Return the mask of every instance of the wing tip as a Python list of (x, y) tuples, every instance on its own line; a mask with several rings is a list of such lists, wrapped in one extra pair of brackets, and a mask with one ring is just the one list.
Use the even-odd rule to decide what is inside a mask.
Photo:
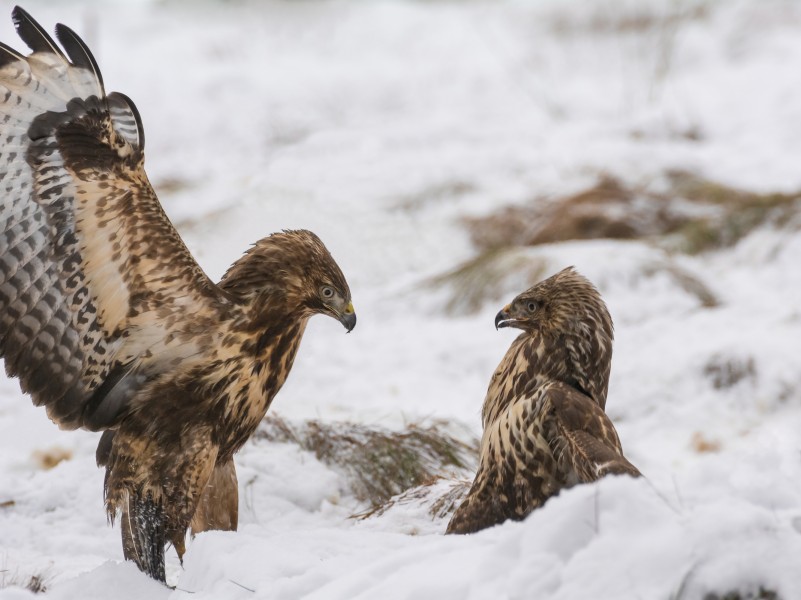
[(12, 20), (19, 36), (29, 47), (34, 52), (41, 52), (53, 54), (66, 60), (63, 54), (52, 38), (30, 14), (18, 5), (12, 10)]
[(57, 38), (64, 48), (69, 58), (74, 66), (92, 71), (98, 82), (101, 94), (103, 94), (104, 85), (102, 76), (97, 61), (88, 46), (78, 34), (71, 28), (59, 22), (55, 28), (55, 33)]
[(11, 12), (12, 20), (16, 28), (18, 29), (25, 18), (31, 18), (28, 12), (24, 10), (21, 6), (15, 5)]

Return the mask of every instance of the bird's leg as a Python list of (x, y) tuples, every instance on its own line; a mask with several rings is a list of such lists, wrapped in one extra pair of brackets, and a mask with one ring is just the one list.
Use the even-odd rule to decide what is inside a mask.
[(191, 533), (193, 537), (198, 533), (209, 530), (236, 531), (238, 523), (238, 485), (236, 471), (232, 458), (223, 463), (216, 465), (198, 503), (190, 523)]
[(123, 512), (122, 534), (123, 548), (125, 559), (134, 561), (141, 570), (155, 580), (166, 583), (165, 568), (165, 555), (164, 550), (166, 542), (165, 519), (162, 507), (154, 501), (150, 495), (144, 498), (134, 495), (129, 498), (128, 505), (128, 510)]

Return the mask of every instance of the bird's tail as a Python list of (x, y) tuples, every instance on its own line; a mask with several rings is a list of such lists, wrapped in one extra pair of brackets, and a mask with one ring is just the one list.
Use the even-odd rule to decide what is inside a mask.
[(123, 510), (121, 520), (123, 551), (126, 560), (130, 560), (136, 563), (139, 569), (155, 580), (166, 583), (165, 568), (165, 546), (167, 542), (166, 521), (162, 507), (149, 496), (144, 499), (135, 495), (129, 495), (127, 505)]

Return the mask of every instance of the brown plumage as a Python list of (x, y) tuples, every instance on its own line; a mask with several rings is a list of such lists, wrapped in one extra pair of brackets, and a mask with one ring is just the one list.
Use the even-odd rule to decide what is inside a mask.
[(615, 429), (604, 411), (610, 374), (613, 338), (612, 319), (596, 288), (572, 268), (567, 268), (519, 295), (496, 316), (495, 327), (515, 327), (523, 331), (512, 344), (491, 379), (482, 412), (483, 428), (479, 469), (467, 497), (455, 512), (447, 528), (447, 533), (471, 533), (510, 519), (521, 520), (562, 489), (578, 483), (594, 481), (609, 473), (639, 476), (639, 471), (625, 458)]
[(55, 28), (63, 51), (26, 12), (16, 7), (12, 13), (19, 35), (34, 52), (26, 57), (0, 44), (0, 349), (8, 374), (19, 378), (21, 386), (64, 429), (106, 430), (98, 450), (99, 461), (106, 465), (105, 497), (110, 518), (121, 513), (125, 555), (153, 577), (164, 581), (163, 544), (172, 541), (181, 555), (187, 526), (236, 528), (236, 486), (232, 458), (256, 428), (289, 373), (309, 316), (323, 313), (338, 319), (350, 332), (356, 321), (346, 279), (321, 241), (310, 231), (285, 231), (260, 240), (230, 268), (218, 286), (198, 266), (161, 207), (144, 171), (144, 132), (133, 102), (119, 93), (106, 94), (96, 62), (82, 40), (63, 24)]

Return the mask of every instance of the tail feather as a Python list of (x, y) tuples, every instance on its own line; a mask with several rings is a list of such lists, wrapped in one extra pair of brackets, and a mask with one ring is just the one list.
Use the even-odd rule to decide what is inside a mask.
[(136, 563), (139, 569), (155, 580), (166, 583), (165, 566), (165, 546), (167, 541), (166, 524), (162, 507), (156, 503), (149, 497), (142, 499), (137, 496), (133, 496), (128, 498), (127, 509), (123, 511), (121, 527), (122, 531), (123, 552), (126, 560), (130, 560)]

